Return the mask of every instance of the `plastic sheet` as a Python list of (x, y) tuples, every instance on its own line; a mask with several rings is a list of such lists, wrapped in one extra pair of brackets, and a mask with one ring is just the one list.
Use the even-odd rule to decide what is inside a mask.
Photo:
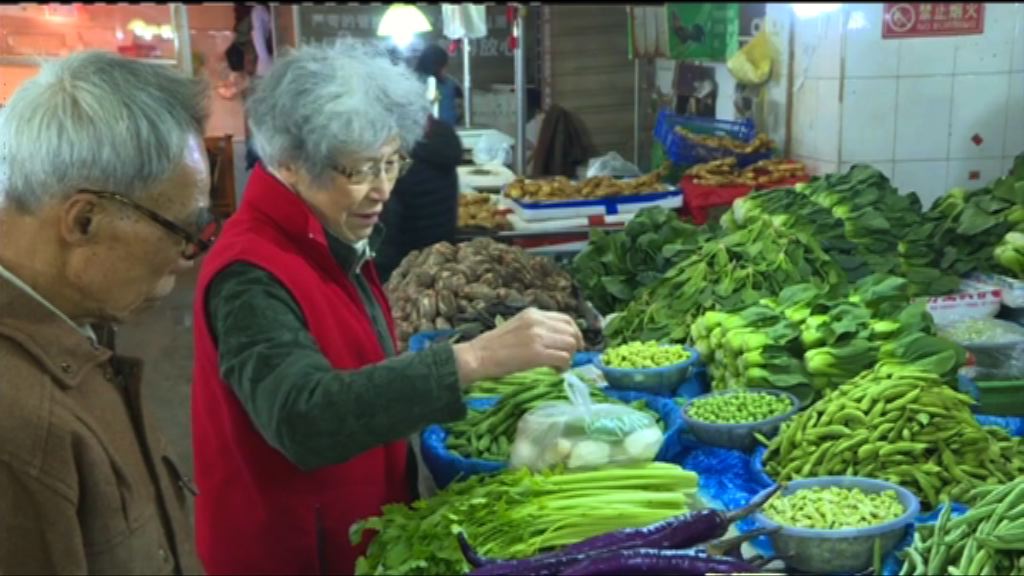
[[(479, 474), (487, 474), (499, 472), (507, 468), (507, 464), (503, 462), (464, 458), (457, 454), (448, 450), (445, 444), (448, 432), (441, 425), (431, 425), (421, 433), (422, 457), (438, 488), (442, 489), (458, 478), (466, 478)], [(638, 400), (644, 400), (649, 408), (658, 413), (665, 427), (665, 439), (655, 460), (666, 462), (678, 462), (683, 450), (680, 439), (683, 422), (678, 406), (670, 399), (637, 392), (603, 389), (605, 394), (620, 401), (628, 403)], [(489, 409), (498, 401), (497, 397), (468, 400), (467, 405), (472, 409)]]

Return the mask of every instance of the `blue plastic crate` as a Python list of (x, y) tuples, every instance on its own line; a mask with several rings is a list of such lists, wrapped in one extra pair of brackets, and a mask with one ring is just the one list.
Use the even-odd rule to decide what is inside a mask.
[(675, 128), (680, 126), (692, 132), (705, 135), (727, 136), (746, 143), (752, 142), (757, 134), (755, 126), (751, 120), (733, 121), (672, 114), (668, 109), (662, 109), (659, 113), (653, 134), (662, 146), (668, 158), (678, 165), (687, 167), (734, 155), (740, 168), (771, 157), (771, 152), (736, 155), (727, 150), (698, 145), (684, 138), (675, 132)]

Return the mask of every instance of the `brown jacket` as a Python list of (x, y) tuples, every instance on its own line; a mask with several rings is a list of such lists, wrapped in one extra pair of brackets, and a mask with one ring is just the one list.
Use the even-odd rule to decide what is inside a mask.
[(165, 440), (155, 431), (152, 415), (141, 407), (140, 362), (114, 356), (111, 350), (93, 342), (28, 294), (0, 277), (0, 574), (190, 574), (199, 572), (188, 511), (192, 482), (180, 472)]
[(578, 167), (587, 164), (588, 160), (596, 155), (596, 150), (588, 130), (579, 117), (571, 112), (557, 105), (552, 105), (547, 109), (533, 154), (531, 176), (535, 178), (560, 175), (576, 180)]

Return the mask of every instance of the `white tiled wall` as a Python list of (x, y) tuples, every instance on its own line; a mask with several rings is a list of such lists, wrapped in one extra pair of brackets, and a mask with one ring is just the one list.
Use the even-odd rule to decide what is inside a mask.
[(977, 187), (1005, 173), (1016, 155), (1024, 152), (1024, 3), (985, 3), (984, 35), (938, 38), (882, 40), (882, 4), (845, 3), (842, 10), (807, 19), (794, 19), (794, 100), (792, 124), (792, 156), (813, 161), (812, 166), (836, 166), (842, 170), (857, 162), (871, 163), (887, 173), (901, 189), (917, 191), (926, 205), (953, 186)]

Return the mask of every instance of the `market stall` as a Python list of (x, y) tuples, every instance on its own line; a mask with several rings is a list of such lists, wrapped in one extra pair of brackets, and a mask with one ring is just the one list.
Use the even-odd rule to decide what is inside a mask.
[[(904, 195), (873, 167), (861, 165), (789, 186), (751, 192), (734, 203), (718, 224), (697, 225), (679, 219), (673, 207), (647, 206), (618, 231), (597, 232), (567, 268), (488, 238), (457, 247), (442, 245), (410, 257), (408, 270), (389, 283), (401, 336), (414, 353), (440, 340), (466, 339), (528, 304), (574, 313), (595, 338), (568, 373), (539, 369), (476, 385), (466, 399), (469, 411), (465, 421), (427, 428), (422, 435), (424, 458), (442, 492), (412, 507), (396, 506), (356, 527), (378, 531), (358, 569), (363, 573), (564, 574), (798, 572), (845, 574), (1022, 573), (1018, 520), (1024, 512), (1024, 408), (1016, 399), (1024, 385), (1024, 328), (1010, 320), (1023, 277), (1020, 236), (1024, 210), (1024, 154), (1006, 175), (972, 191), (953, 189), (926, 211), (914, 193)], [(548, 197), (565, 192), (519, 183), (507, 197)]]

